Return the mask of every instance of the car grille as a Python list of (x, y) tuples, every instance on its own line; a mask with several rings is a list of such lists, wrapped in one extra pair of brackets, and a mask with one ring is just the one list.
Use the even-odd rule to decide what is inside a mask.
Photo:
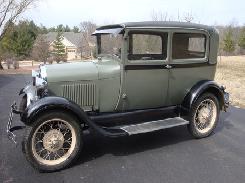
[(96, 85), (94, 84), (73, 84), (71, 85), (63, 85), (63, 97), (67, 98), (73, 101), (79, 105), (82, 106), (94, 106), (96, 101)]

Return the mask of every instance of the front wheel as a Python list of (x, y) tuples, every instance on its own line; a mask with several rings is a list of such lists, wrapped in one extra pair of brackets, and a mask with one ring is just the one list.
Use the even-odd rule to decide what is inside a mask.
[(211, 93), (205, 93), (197, 99), (193, 105), (190, 112), (189, 117), (190, 125), (189, 123), (188, 128), (192, 136), (196, 138), (203, 138), (208, 136), (212, 133), (216, 126), (219, 119), (219, 115), (220, 111), (219, 102), (216, 96)]
[(23, 149), (25, 153), (27, 159), (34, 167), (40, 171), (50, 172), (62, 169), (72, 164), (79, 154), (82, 146), (82, 132), (81, 127), (77, 119), (73, 116), (69, 114), (62, 111), (51, 111), (38, 117), (37, 121), (34, 121), (32, 126), (27, 126), (26, 134), (23, 141)]

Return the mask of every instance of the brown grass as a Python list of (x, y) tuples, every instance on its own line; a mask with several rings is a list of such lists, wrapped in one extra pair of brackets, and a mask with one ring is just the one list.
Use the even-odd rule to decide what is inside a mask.
[(231, 105), (238, 106), (244, 108), (245, 108), (245, 56), (228, 56), (226, 57), (218, 57), (218, 62), (215, 79), (219, 84), (226, 86), (226, 89), (230, 94)]

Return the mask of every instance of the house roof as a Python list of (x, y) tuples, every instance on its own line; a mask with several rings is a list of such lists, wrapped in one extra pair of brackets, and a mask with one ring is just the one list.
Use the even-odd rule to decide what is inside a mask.
[(97, 30), (109, 29), (120, 28), (125, 28), (140, 27), (144, 27), (149, 28), (147, 27), (166, 28), (178, 28), (203, 29), (209, 31), (213, 31), (214, 29), (213, 27), (201, 24), (192, 23), (186, 22), (168, 21), (144, 21), (142, 22), (128, 22), (119, 24), (115, 24), (102, 26), (96, 29)]
[[(82, 37), (82, 33), (66, 32), (65, 32), (62, 34), (66, 40), (67, 43), (69, 43), (68, 47), (69, 46), (75, 45), (76, 47), (80, 47), (81, 45)], [(50, 32), (48, 33), (43, 35), (48, 42), (51, 43), (55, 40), (58, 33), (56, 32)]]

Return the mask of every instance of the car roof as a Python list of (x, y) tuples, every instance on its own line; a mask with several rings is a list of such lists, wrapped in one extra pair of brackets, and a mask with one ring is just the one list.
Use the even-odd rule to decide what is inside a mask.
[(213, 27), (201, 24), (192, 23), (186, 22), (168, 21), (145, 21), (141, 22), (129, 22), (118, 24), (114, 24), (102, 26), (98, 27), (96, 30), (108, 29), (119, 28), (175, 28), (192, 29), (200, 29), (209, 31), (213, 31), (214, 29)]

